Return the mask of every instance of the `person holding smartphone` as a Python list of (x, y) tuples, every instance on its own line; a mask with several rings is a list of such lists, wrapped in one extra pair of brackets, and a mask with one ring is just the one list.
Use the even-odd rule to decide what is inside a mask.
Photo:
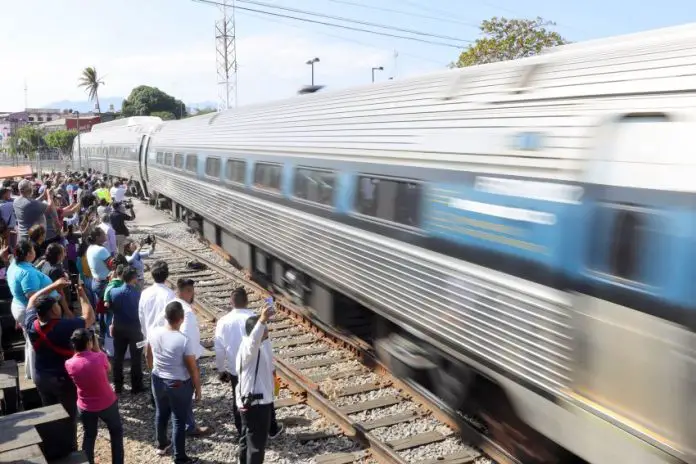
[(239, 464), (259, 464), (263, 463), (271, 422), (275, 387), (274, 377), (273, 356), (268, 339), (268, 330), (266, 323), (274, 313), (273, 305), (267, 305), (262, 311), (260, 317), (256, 316), (249, 317), (245, 323), (245, 336), (242, 340), (236, 360), (236, 369), (239, 374), (239, 382), (236, 388), (235, 399), (241, 415), (242, 431), (239, 444)]

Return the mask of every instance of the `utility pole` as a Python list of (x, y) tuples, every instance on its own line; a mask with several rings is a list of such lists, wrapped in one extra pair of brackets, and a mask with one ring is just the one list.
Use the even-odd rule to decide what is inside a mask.
[(26, 77), (25, 76), (24, 83), (24, 101), (25, 111), (28, 107), (28, 89)]
[(235, 14), (235, 0), (219, 0), (219, 8), (222, 14), (222, 19), (218, 20), (215, 25), (216, 33), (216, 62), (218, 85), (218, 111), (237, 106), (237, 72), (236, 41)]
[(76, 124), (77, 130), (77, 138), (78, 150), (79, 166), (78, 166), (81, 171), (82, 167), (82, 158), (81, 154), (80, 135), (80, 114), (77, 110), (72, 113), (76, 116), (77, 120)]
[(315, 83), (314, 76), (314, 64), (321, 61), (320, 60), (318, 57), (314, 57), (316, 58), (311, 59), (306, 62), (306, 64), (311, 66), (311, 86), (314, 86), (314, 81)]

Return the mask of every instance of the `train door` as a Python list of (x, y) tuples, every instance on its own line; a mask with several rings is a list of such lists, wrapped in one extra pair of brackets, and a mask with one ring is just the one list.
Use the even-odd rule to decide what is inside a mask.
[(139, 171), (142, 189), (145, 196), (149, 196), (147, 189), (147, 181), (149, 181), (147, 170), (147, 152), (149, 147), (150, 137), (147, 135), (143, 135), (140, 142), (139, 149)]
[(696, 127), (663, 114), (623, 116), (603, 126), (587, 166), (587, 184), (584, 208), (584, 233), (573, 323), (575, 343), (572, 394), (587, 408), (657, 446), (686, 449), (696, 443), (696, 431), (689, 425), (695, 412), (696, 370), (694, 327), (694, 300), (696, 213), (693, 191), (693, 179), (696, 174), (693, 145), (689, 138)]

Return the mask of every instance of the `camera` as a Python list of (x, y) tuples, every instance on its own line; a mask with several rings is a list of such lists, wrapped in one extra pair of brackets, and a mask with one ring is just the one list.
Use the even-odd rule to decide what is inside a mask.
[(152, 245), (152, 243), (156, 240), (154, 236), (154, 235), (149, 234), (142, 240), (142, 244), (148, 245)]
[(242, 397), (242, 404), (244, 409), (249, 409), (254, 401), (261, 400), (263, 399), (263, 394), (248, 394), (243, 396)]

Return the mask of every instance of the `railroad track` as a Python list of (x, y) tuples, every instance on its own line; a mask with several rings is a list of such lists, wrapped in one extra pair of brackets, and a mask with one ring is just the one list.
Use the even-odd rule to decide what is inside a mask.
[[(455, 418), (416, 387), (392, 377), (361, 340), (343, 335), (308, 318), (305, 312), (280, 298), (277, 302), (277, 314), (269, 323), (269, 336), (273, 345), (277, 372), (282, 380), (284, 389), (275, 404), (276, 409), (304, 404), (316, 411), (337, 427), (322, 431), (299, 433), (296, 438), (301, 442), (326, 440), (343, 434), (361, 445), (357, 451), (331, 453), (317, 456), (315, 462), (323, 464), (345, 464), (355, 462), (453, 464), (497, 462), (503, 464), (518, 462), (476, 428)], [(248, 291), (251, 309), (259, 309), (268, 292), (239, 271), (233, 272), (218, 265), (207, 258), (213, 253), (209, 247), (201, 243), (196, 247), (184, 248), (159, 236), (157, 258), (168, 262), (172, 284), (181, 276), (196, 279), (196, 309), (205, 320), (201, 322), (201, 338), (204, 346), (212, 349), (215, 321), (227, 312), (232, 291), (242, 284)], [(198, 268), (189, 265), (193, 260), (205, 265)], [(465, 443), (476, 443), (477, 449)]]

